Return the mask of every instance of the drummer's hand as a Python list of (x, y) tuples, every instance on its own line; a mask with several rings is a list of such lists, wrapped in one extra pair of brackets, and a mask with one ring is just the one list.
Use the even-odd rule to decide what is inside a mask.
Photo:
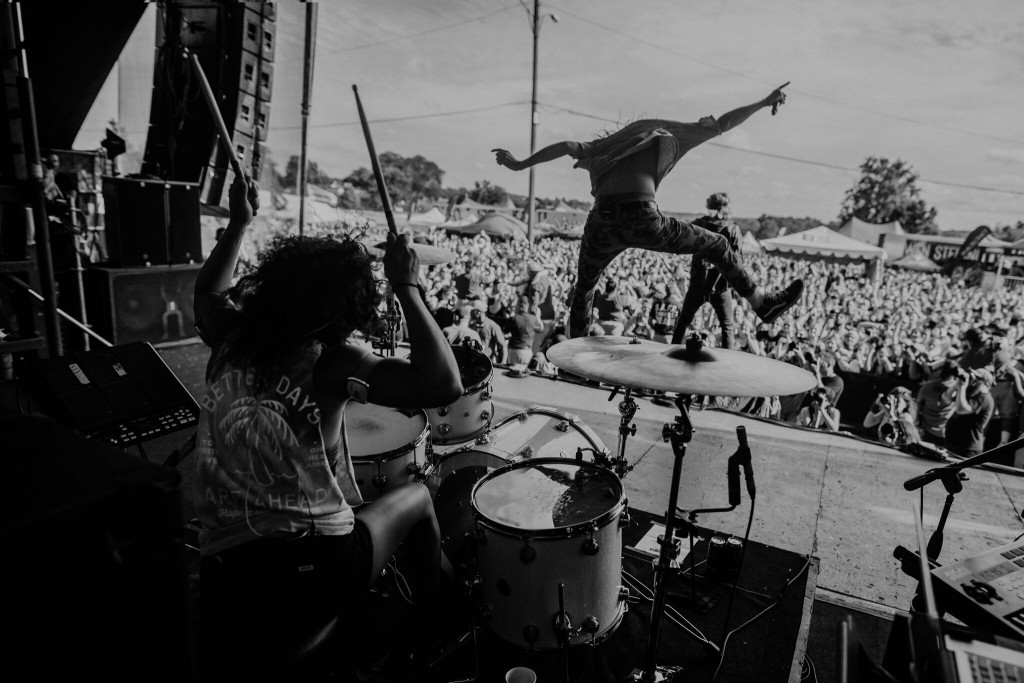
[(259, 207), (258, 186), (249, 176), (240, 177), (236, 175), (234, 180), (229, 190), (229, 207), (231, 219), (238, 221), (245, 225), (251, 222)]
[(417, 254), (410, 248), (408, 235), (403, 234), (396, 237), (393, 233), (389, 232), (387, 236), (387, 247), (383, 261), (384, 265), (385, 275), (393, 287), (406, 284), (417, 285), (419, 280), (419, 260)]
[(511, 153), (504, 149), (498, 148), (490, 150), (496, 154), (496, 161), (499, 165), (504, 166), (512, 170), (517, 171), (522, 170), (523, 167), (521, 162), (514, 157)]

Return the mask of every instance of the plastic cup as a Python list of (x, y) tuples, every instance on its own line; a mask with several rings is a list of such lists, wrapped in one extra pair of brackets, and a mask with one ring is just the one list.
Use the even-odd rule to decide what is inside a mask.
[(536, 673), (533, 670), (526, 667), (516, 667), (509, 670), (506, 674), (505, 679), (506, 683), (536, 683), (537, 679)]

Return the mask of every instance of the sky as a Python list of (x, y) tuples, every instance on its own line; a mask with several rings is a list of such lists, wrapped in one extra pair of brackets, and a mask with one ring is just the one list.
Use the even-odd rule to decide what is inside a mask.
[[(835, 220), (847, 190), (857, 183), (859, 166), (870, 156), (905, 160), (918, 173), (922, 200), (937, 209), (940, 230), (967, 229), (982, 224), (1014, 224), (1024, 217), (1024, 4), (1018, 0), (858, 0), (714, 0), (544, 0), (537, 46), (538, 148), (562, 140), (586, 140), (639, 117), (693, 121), (760, 100), (786, 80), (788, 100), (775, 117), (764, 108), (739, 127), (689, 152), (663, 182), (657, 198), (665, 211), (701, 212), (709, 193), (727, 191), (737, 216), (777, 215)], [(533, 55), (532, 0), (346, 0), (319, 3), (314, 75), (308, 133), (308, 158), (339, 178), (371, 163), (351, 86), (357, 84), (377, 152), (426, 157), (443, 169), (445, 187), (470, 187), (482, 180), (526, 196), (530, 174), (497, 167), (490, 149), (501, 146), (522, 157), (529, 153)], [(268, 142), (271, 155), (282, 166), (300, 147), (305, 6), (291, 1), (277, 3), (277, 46)], [(589, 177), (566, 158), (535, 167), (535, 195), (590, 200)], [(86, 127), (96, 129), (110, 98), (101, 95)]]

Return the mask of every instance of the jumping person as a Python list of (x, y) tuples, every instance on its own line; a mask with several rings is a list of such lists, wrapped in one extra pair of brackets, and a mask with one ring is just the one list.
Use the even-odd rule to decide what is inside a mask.
[[(711, 304), (721, 327), (721, 348), (729, 349), (733, 348), (734, 304), (727, 282), (715, 268), (698, 255), (693, 255), (691, 259), (690, 280), (671, 340), (671, 344), (681, 344), (688, 328), (702, 305), (707, 302)], [(726, 237), (733, 253), (739, 258), (740, 230), (730, 219), (729, 199), (726, 193), (715, 193), (707, 198), (706, 204), (709, 214), (694, 221), (694, 225)]]
[(367, 345), (353, 344), (353, 332), (367, 334), (376, 320), (379, 297), (371, 268), (372, 259), (363, 246), (349, 238), (278, 236), (260, 253), (255, 270), (231, 288), (239, 247), (258, 202), (254, 183), (239, 178), (230, 189), (230, 222), (197, 277), (194, 297), (197, 329), (212, 351), (199, 425), (195, 507), (200, 525), (201, 583), (211, 642), (204, 649), (217, 651), (231, 637), (252, 638), (277, 620), (334, 617), (349, 627), (357, 623), (358, 605), (401, 543), (409, 565), (413, 599), (421, 608), (425, 625), (435, 614), (442, 576), (439, 528), (427, 488), (419, 483), (405, 483), (355, 511), (363, 501), (356, 481), (345, 426), (345, 411), (351, 400), (401, 408), (421, 408), (451, 404), (462, 392), (460, 373), (450, 347), (429, 314), (417, 284), (420, 264), (406, 237), (389, 235), (383, 270), (405, 315), (411, 349), (409, 359), (375, 356)]
[(595, 201), (586, 223), (580, 251), (577, 281), (573, 292), (570, 315), (570, 337), (584, 336), (589, 328), (593, 309), (594, 291), (604, 270), (618, 254), (629, 248), (640, 248), (676, 254), (698, 254), (716, 267), (736, 291), (747, 300), (763, 323), (771, 323), (794, 304), (802, 294), (804, 284), (798, 279), (781, 291), (767, 294), (754, 283), (739, 263), (726, 237), (663, 215), (655, 202), (655, 192), (663, 179), (686, 152), (702, 143), (739, 125), (761, 108), (771, 106), (774, 110), (786, 100), (780, 87), (762, 100), (726, 113), (718, 119), (708, 115), (695, 124), (653, 119), (638, 120), (611, 134), (589, 142), (562, 141), (543, 148), (524, 160), (519, 160), (504, 149), (495, 148), (496, 163), (516, 171), (566, 156), (576, 159), (575, 167), (589, 171)]

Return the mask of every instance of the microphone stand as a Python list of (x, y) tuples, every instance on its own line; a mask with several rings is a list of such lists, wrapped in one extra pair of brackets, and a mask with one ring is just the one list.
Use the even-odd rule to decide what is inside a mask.
[(908, 491), (917, 490), (936, 480), (941, 481), (947, 493), (940, 519), (927, 544), (928, 559), (936, 562), (943, 544), (944, 527), (956, 493), (962, 491), (962, 480), (967, 478), (962, 474), (962, 470), (993, 462), (1000, 457), (1024, 447), (1024, 437), (1022, 437), (962, 461), (931, 469), (922, 474), (905, 481), (904, 488)]

